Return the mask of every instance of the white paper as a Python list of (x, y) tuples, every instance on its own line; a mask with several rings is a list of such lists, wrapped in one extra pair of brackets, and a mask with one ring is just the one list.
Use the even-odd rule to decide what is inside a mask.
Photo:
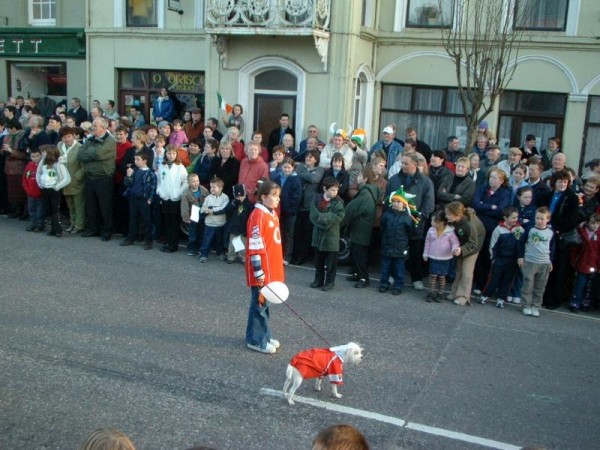
[(198, 206), (194, 205), (192, 205), (191, 209), (190, 220), (194, 222), (199, 222), (200, 210), (200, 209)]
[(239, 252), (245, 249), (245, 246), (241, 236), (236, 236), (236, 237), (232, 239), (232, 242), (235, 252)]

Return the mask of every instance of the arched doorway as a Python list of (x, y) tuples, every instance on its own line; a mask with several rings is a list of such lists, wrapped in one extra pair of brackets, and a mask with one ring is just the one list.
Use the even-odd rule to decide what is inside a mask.
[(287, 113), (290, 118), (290, 125), (294, 130), (298, 139), (302, 134), (304, 123), (304, 101), (305, 73), (299, 66), (280, 58), (261, 58), (246, 65), (240, 72), (240, 93), (247, 93), (247, 100), (248, 110), (247, 119), (252, 121), (253, 129), (247, 129), (245, 138), (250, 139), (253, 130), (260, 130), (263, 135), (263, 142), (265, 142), (270, 132), (279, 126), (279, 119), (282, 113)]

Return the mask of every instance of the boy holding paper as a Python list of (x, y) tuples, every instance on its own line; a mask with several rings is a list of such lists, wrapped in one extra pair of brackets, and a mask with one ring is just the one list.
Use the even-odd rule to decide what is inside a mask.
[(200, 185), (199, 177), (196, 173), (192, 173), (187, 176), (188, 184), (188, 189), (183, 193), (181, 203), (181, 214), (183, 222), (188, 224), (188, 246), (187, 244), (188, 255), (193, 256), (198, 255), (201, 242), (204, 232), (204, 220), (199, 217), (200, 209), (209, 192), (206, 188)]

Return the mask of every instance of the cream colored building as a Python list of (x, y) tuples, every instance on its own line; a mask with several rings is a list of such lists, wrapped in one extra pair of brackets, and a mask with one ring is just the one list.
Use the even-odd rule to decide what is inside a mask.
[[(85, 70), (77, 78), (69, 76), (69, 94), (85, 85), (84, 101), (114, 99), (123, 114), (132, 103), (141, 107), (148, 119), (152, 99), (163, 85), (170, 88), (181, 101), (182, 107), (200, 106), (206, 117), (221, 115), (215, 94), (219, 91), (228, 102), (243, 104), (247, 140), (253, 129), (260, 129), (266, 138), (283, 111), (290, 115), (298, 140), (305, 138), (307, 125), (316, 124), (326, 140), (330, 123), (367, 129), (369, 145), (376, 141), (384, 124), (396, 123), (401, 139), (405, 128), (412, 125), (432, 148), (443, 148), (447, 136), (464, 133), (464, 122), (457, 106), (455, 70), (440, 44), (440, 24), (459, 24), (456, 11), (443, 18), (436, 11), (437, 0), (176, 0), (86, 0), (85, 5)], [(526, 134), (534, 134), (539, 140), (538, 148), (544, 149), (549, 136), (560, 136), (570, 166), (578, 167), (579, 161), (600, 156), (600, 3), (594, 0), (531, 0), (539, 7), (530, 22), (517, 59), (517, 71), (493, 113), (487, 119), (503, 147), (522, 144)], [(74, 4), (74, 0), (29, 0), (23, 2), (54, 2), (59, 12)], [(505, 0), (509, 8), (521, 7), (523, 0)], [(0, 86), (6, 94), (14, 94), (12, 86)], [(0, 0), (1, 7), (9, 0)]]

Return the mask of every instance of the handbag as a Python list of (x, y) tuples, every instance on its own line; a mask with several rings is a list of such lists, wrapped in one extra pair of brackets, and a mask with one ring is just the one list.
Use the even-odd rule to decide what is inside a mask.
[(577, 229), (573, 229), (569, 231), (561, 234), (560, 234), (559, 238), (564, 246), (578, 246), (582, 244), (582, 239)]

